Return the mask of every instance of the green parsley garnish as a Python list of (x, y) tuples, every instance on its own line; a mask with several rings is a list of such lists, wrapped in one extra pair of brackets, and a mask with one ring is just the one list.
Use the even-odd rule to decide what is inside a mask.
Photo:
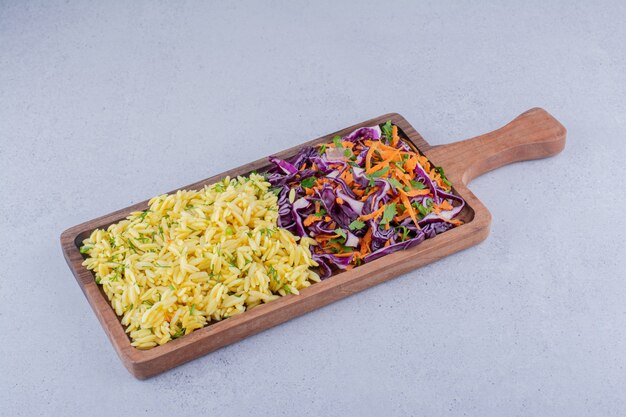
[(386, 167), (371, 174), (366, 174), (366, 176), (369, 180), (369, 186), (372, 187), (375, 185), (375, 179), (380, 177), (386, 174), (389, 170), (389, 166), (386, 166)]
[(269, 237), (271, 237), (273, 233), (277, 231), (279, 229), (275, 227), (273, 228), (271, 228), (266, 227), (261, 229), (260, 230), (260, 234), (263, 235), (265, 234), (266, 235)]
[(394, 188), (399, 189), (403, 188), (403, 185), (397, 179), (393, 178), (388, 178), (388, 181)]
[(389, 169), (389, 168), (387, 165), (386, 167), (371, 174), (369, 175), (373, 178), (377, 178), (382, 176), (388, 173)]
[(412, 205), (420, 212), (422, 216), (424, 216), (428, 215), (431, 211), (432, 210), (428, 208), (421, 204), (417, 202), (412, 203)]
[(362, 221), (357, 219), (357, 220), (352, 221), (349, 225), (349, 229), (352, 230), (359, 230), (365, 227), (365, 223)]
[(453, 186), (452, 185), (447, 178), (443, 169), (443, 167), (439, 166), (437, 167), (435, 167), (435, 171), (440, 175), (443, 182), (449, 186)]
[(148, 209), (146, 211), (145, 209), (139, 217), (140, 220), (143, 221), (148, 213), (152, 211)]
[(184, 336), (186, 331), (186, 328), (181, 328), (172, 335), (172, 338), (176, 339), (177, 338)]
[(340, 148), (344, 147), (342, 145), (341, 137), (339, 135), (335, 135), (332, 140), (336, 148)]
[(304, 188), (309, 188), (313, 187), (316, 181), (316, 178), (314, 177), (310, 177), (301, 181), (301, 186)]
[(269, 269), (268, 270), (268, 274), (270, 278), (278, 282), (280, 281), (278, 277), (278, 273), (273, 266), (270, 265)]
[(389, 223), (397, 213), (396, 203), (391, 203), (386, 206), (383, 215), (382, 219), (379, 224), (383, 225)]
[(404, 226), (400, 226), (398, 229), (401, 233), (401, 240), (403, 241), (407, 240), (410, 231), (411, 230)]
[(135, 253), (137, 253), (137, 249), (135, 245), (132, 242), (130, 238), (127, 241), (128, 244), (131, 250)]
[(340, 235), (343, 239), (347, 239), (347, 237), (346, 233), (343, 229), (339, 228), (338, 228), (334, 230), (335, 234), (336, 234)]
[(419, 181), (411, 180), (410, 183), (413, 188), (418, 189), (423, 189), (427, 187), (423, 184), (423, 183)]
[(391, 141), (392, 137), (392, 125), (391, 121), (388, 121), (381, 126), (381, 130), (383, 134), (388, 141)]
[(326, 214), (326, 210), (323, 208), (321, 208), (319, 212), (315, 213), (314, 212), (314, 216), (318, 217), (322, 217)]

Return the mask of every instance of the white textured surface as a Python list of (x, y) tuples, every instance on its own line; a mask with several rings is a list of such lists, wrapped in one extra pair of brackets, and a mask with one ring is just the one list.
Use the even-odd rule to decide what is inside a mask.
[[(606, 2), (602, 9), (587, 2), (517, 2), (506, 5), (399, 2), (340, 2), (205, 3), (97, 2), (45, 4), (22, 1), (0, 2), (0, 252), (0, 415), (300, 415), (473, 415), (490, 416), (517, 415), (622, 416), (626, 414), (626, 269), (624, 265), (626, 149), (626, 8), (623, 1)], [(546, 108), (569, 129), (566, 151), (554, 158), (509, 166), (475, 180), (470, 187), (494, 214), (491, 238), (478, 246), (226, 348), (150, 380), (137, 382), (123, 367), (64, 262), (57, 237), (67, 227), (391, 110), (403, 114), (430, 143), (445, 143), (493, 130), (534, 105)]]

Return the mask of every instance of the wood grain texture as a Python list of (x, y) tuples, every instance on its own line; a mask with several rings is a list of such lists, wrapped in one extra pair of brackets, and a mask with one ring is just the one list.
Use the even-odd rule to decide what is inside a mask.
[[(300, 295), (289, 295), (195, 331), (190, 334), (149, 350), (140, 350), (131, 346), (129, 338), (102, 290), (95, 282), (93, 273), (81, 265), (84, 259), (79, 252), (80, 243), (96, 228), (103, 228), (124, 218), (132, 212), (147, 209), (148, 200), (70, 228), (61, 234), (61, 244), (65, 258), (83, 292), (124, 364), (135, 377), (142, 379), (155, 375), (217, 349), (409, 271), (479, 243), (488, 236), (491, 219), (491, 214), (466, 186), (471, 179), (488, 171), (513, 162), (547, 157), (559, 152), (564, 148), (566, 132), (564, 127), (545, 110), (535, 108), (524, 113), (500, 129), (471, 139), (446, 145), (431, 147), (401, 115), (393, 113), (381, 116), (319, 138), (276, 154), (280, 158), (292, 157), (302, 147), (330, 141), (334, 135), (344, 135), (359, 127), (379, 124), (389, 120), (396, 124), (408, 139), (437, 166), (442, 166), (453, 184), (455, 192), (464, 198), (468, 206), (459, 214), (466, 224), (450, 230), (407, 250), (396, 252), (348, 271), (339, 273), (326, 280), (302, 290)], [(262, 171), (269, 167), (267, 157), (179, 189), (196, 189), (215, 182), (226, 176), (243, 175), (255, 170)]]

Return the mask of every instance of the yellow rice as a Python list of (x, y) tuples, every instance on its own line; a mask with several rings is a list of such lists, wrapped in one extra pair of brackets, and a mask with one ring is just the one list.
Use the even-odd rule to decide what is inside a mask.
[(277, 198), (262, 175), (252, 174), (248, 177), (227, 178), (220, 182), (196, 191), (179, 191), (175, 194), (158, 196), (150, 200), (148, 211), (132, 213), (127, 219), (110, 226), (105, 230), (97, 229), (83, 243), (81, 252), (89, 254), (83, 265), (95, 272), (96, 282), (101, 284), (115, 311), (125, 326), (135, 348), (146, 349), (167, 342), (215, 321), (235, 315), (261, 304), (299, 290), (319, 281), (319, 276), (309, 268), (316, 265), (309, 250), (312, 239), (299, 238), (288, 231), (277, 227)]

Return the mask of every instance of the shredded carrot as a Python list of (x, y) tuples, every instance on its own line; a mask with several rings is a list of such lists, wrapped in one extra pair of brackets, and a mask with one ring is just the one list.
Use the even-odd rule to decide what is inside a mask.
[(352, 149), (354, 147), (354, 143), (352, 142), (346, 141), (342, 141), (342, 147)]
[(408, 210), (404, 210), (406, 211), (402, 214), (394, 217), (394, 221), (398, 222), (398, 223), (402, 221), (410, 216), (410, 214)]
[(303, 225), (307, 227), (314, 223), (315, 222), (321, 220), (319, 217), (313, 215), (309, 215), (303, 222)]
[(360, 219), (365, 221), (368, 220), (375, 218), (383, 214), (384, 210), (385, 210), (385, 206), (383, 206), (381, 207), (375, 211), (367, 215), (362, 215), (361, 214)]
[(398, 133), (398, 129), (396, 125), (393, 125), (392, 128), (392, 141), (391, 143), (393, 147), (396, 147), (399, 141)]
[(361, 240), (361, 244), (360, 255), (364, 256), (371, 252), (372, 228), (368, 228), (367, 232)]
[(341, 205), (344, 204), (344, 200), (342, 198), (338, 197), (337, 196), (336, 201), (337, 203)]
[(397, 149), (393, 147), (386, 145), (380, 141), (376, 141), (366, 140), (364, 142), (366, 146), (370, 146), (375, 145), (379, 150), (396, 151)]
[(379, 141), (375, 142), (368, 141), (370, 142), (369, 149), (366, 155), (365, 166), (366, 171), (368, 171), (371, 167), (371, 160), (373, 153), (376, 149), (380, 143)]
[(438, 174), (436, 179), (437, 183), (442, 189), (446, 190), (450, 188), (443, 180)]
[(414, 172), (416, 167), (417, 167), (418, 162), (417, 155), (414, 155), (407, 160), (404, 165), (405, 169), (409, 172)]
[(452, 210), (453, 208), (453, 207), (449, 202), (448, 200), (443, 200), (439, 205), (439, 207), (443, 210)]
[(443, 220), (456, 226), (463, 224), (463, 222), (461, 220), (457, 219), (450, 219), (442, 218)]
[(382, 158), (382, 161), (378, 163), (374, 166), (366, 169), (366, 173), (371, 174), (389, 165), (391, 162), (396, 160), (401, 154), (399, 149), (391, 148), (388, 150), (382, 150), (369, 148), (371, 149), (368, 152), (368, 156), (370, 156), (370, 161), (375, 151), (378, 151)]
[(409, 214), (415, 225), (419, 228), (417, 217), (415, 212), (408, 198), (404, 193), (400, 193), (400, 197), (405, 208), (409, 213)]
[(344, 180), (349, 186), (353, 184), (354, 180), (354, 179), (350, 171), (351, 170), (346, 169), (340, 176), (340, 178)]
[(315, 237), (315, 240), (322, 242), (325, 241), (339, 237), (341, 236), (339, 234), (335, 234), (333, 235), (319, 235)]
[(422, 195), (426, 195), (430, 194), (430, 190), (428, 189), (413, 189), (409, 191), (407, 191), (401, 190), (401, 192), (409, 197), (419, 196)]
[(442, 220), (446, 222), (454, 225), (458, 225), (463, 224), (463, 222), (457, 219), (448, 219), (442, 216), (437, 214), (437, 217)]

